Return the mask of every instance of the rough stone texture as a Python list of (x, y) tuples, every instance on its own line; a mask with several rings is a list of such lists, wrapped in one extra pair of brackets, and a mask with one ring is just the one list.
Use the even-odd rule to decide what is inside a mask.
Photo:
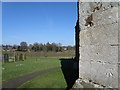
[[(95, 83), (94, 83), (87, 80), (85, 78), (83, 81), (82, 79), (77, 79), (74, 85), (73, 85), (73, 88), (105, 88), (103, 86)], [(91, 89), (94, 90), (94, 89)], [(110, 88), (110, 87), (109, 88)], [(81, 90), (81, 89), (80, 89)], [(96, 89), (95, 90), (96, 90)]]
[[(103, 86), (106, 87), (118, 88), (118, 69), (120, 73), (120, 71), (118, 68), (118, 63), (119, 55), (118, 57), (119, 52), (119, 48), (118, 50), (119, 44), (119, 40), (120, 38), (119, 33), (120, 33), (118, 29), (119, 29), (118, 26), (120, 27), (118, 20), (118, 17), (120, 17), (118, 13), (119, 4), (116, 2), (103, 2), (99, 3), (91, 2), (79, 2), (79, 25), (81, 29), (80, 30), (80, 45), (79, 49), (80, 53), (79, 62), (79, 78), (86, 79), (84, 80), (89, 80), (93, 82)], [(93, 25), (89, 25), (85, 26), (87, 17), (90, 17), (92, 14), (92, 20), (89, 22), (91, 23), (92, 21)]]
[[(81, 2), (79, 4), (80, 7), (79, 7), (80, 9), (79, 9), (79, 16), (80, 16), (80, 18), (79, 19), (80, 28), (81, 28), (81, 30), (87, 29), (87, 27), (85, 26), (85, 24), (86, 23), (85, 20), (88, 16), (92, 14), (95, 14), (96, 16), (93, 18), (94, 19), (93, 21), (95, 22), (95, 24), (98, 24), (99, 25), (99, 24), (109, 23), (112, 22), (113, 24), (114, 22), (118, 21), (118, 18), (112, 18), (112, 17), (117, 15), (117, 17), (118, 17), (118, 7), (117, 6), (118, 6), (118, 3), (117, 2), (110, 2), (110, 3), (109, 2), (101, 2), (101, 3), (100, 2), (99, 3), (93, 3), (93, 2), (90, 2), (88, 3), (88, 2)], [(99, 10), (95, 9), (97, 7), (99, 8)], [(98, 20), (101, 20), (99, 21), (99, 24), (98, 24)], [(111, 9), (111, 5), (113, 8)], [(114, 21), (110, 20), (113, 19)], [(106, 14), (105, 12), (107, 12)], [(116, 14), (114, 12), (116, 12)], [(95, 17), (97, 17), (96, 19)], [(106, 21), (103, 21), (106, 20)], [(81, 17), (83, 17), (81, 18)], [(103, 20), (103, 19), (105, 19)], [(108, 20), (109, 19), (109, 21)], [(94, 11), (95, 10), (95, 11)], [(93, 11), (94, 11), (94, 12)], [(95, 18), (95, 19), (94, 19)], [(115, 19), (115, 20), (114, 19)], [(95, 20), (95, 21), (94, 20)], [(97, 22), (96, 22), (97, 21)], [(106, 22), (107, 21), (107, 22)]]
[[(119, 89), (120, 87), (120, 46), (118, 48), (118, 60), (119, 64), (118, 69), (118, 73), (119, 77), (118, 77)], [(119, 24), (118, 22), (118, 39), (119, 37), (118, 42), (120, 45), (120, 6), (118, 8), (118, 18), (119, 16), (118, 20)], [(120, 5), (120, 1), (119, 4)]]

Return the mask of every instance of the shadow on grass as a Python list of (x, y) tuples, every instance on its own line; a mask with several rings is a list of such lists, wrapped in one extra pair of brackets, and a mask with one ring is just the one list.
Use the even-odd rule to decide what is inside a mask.
[(62, 58), (58, 60), (62, 61), (61, 62), (61, 68), (65, 79), (67, 84), (67, 89), (66, 87), (67, 90), (71, 88), (72, 88), (72, 87), (74, 84), (76, 80), (76, 78), (77, 80), (79, 76), (78, 63), (74, 60), (76, 59), (68, 59)]

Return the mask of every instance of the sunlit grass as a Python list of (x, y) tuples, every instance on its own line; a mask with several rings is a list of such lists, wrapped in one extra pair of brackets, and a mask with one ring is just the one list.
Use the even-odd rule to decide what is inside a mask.
[(32, 57), (26, 59), (28, 60), (25, 61), (20, 61), (8, 63), (4, 63), (2, 66), (2, 81), (4, 81), (14, 78), (28, 74), (34, 72), (48, 69), (49, 68), (56, 67), (60, 66), (60, 62), (58, 58), (30, 58)]
[(57, 69), (59, 70), (52, 71), (45, 74), (39, 76), (25, 83), (18, 88), (66, 88), (67, 86), (67, 84), (66, 83), (62, 72), (61, 69)]

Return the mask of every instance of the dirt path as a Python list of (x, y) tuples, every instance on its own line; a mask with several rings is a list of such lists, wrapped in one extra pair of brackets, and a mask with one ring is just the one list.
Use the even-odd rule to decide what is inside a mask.
[(24, 76), (19, 77), (15, 79), (10, 80), (5, 83), (3, 83), (2, 88), (16, 88), (21, 85), (27, 81), (28, 81), (38, 76), (46, 73), (52, 71), (56, 70), (61, 67), (55, 67), (53, 68), (52, 68), (45, 70), (37, 72), (32, 73)]

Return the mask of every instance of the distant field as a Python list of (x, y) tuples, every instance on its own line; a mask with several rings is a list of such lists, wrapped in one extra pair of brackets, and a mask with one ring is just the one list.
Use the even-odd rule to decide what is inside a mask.
[(34, 72), (43, 70), (54, 67), (60, 66), (60, 62), (58, 58), (36, 58), (28, 57), (26, 61), (20, 61), (16, 62), (6, 63), (2, 65), (2, 81), (4, 81), (14, 78), (28, 74)]
[(38, 52), (30, 53), (26, 54), (29, 56), (36, 57), (59, 57), (57, 58), (62, 57), (74, 57), (75, 56), (75, 52), (73, 51), (64, 51), (62, 52)]
[(30, 88), (66, 88), (67, 86), (67, 84), (66, 83), (62, 72), (61, 69), (56, 70), (51, 72), (49, 72), (43, 75), (37, 77), (25, 83), (18, 88), (27, 88), (25, 89)]
[[(58, 52), (24, 52), (16, 51), (16, 53), (26, 53), (28, 57), (58, 57), (56, 58), (63, 57), (70, 57), (71, 58), (75, 56), (75, 51), (73, 50), (66, 50), (68, 51)], [(14, 52), (4, 52), (2, 53), (7, 53), (11, 56), (15, 55), (14, 54)]]

